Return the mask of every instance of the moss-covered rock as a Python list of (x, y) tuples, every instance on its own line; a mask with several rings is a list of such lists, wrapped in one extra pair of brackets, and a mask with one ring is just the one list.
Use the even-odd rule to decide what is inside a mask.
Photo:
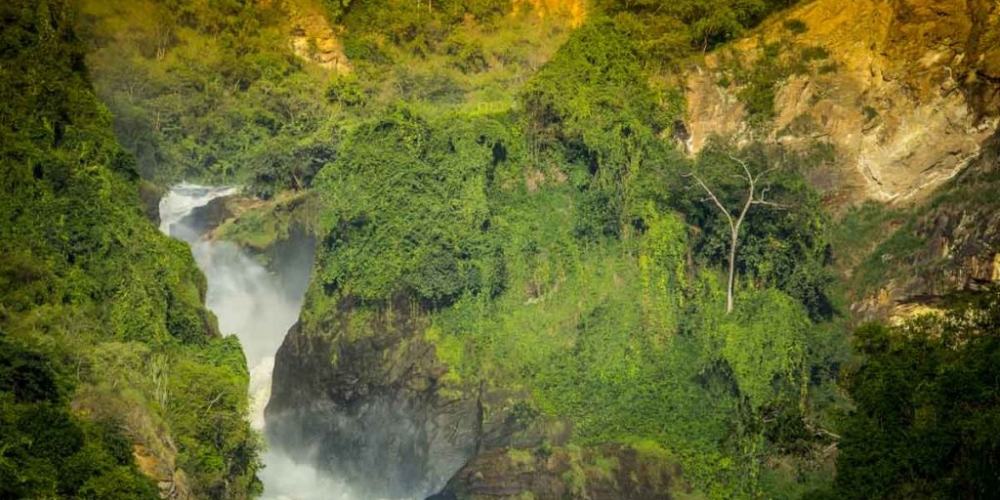
[(495, 449), (480, 454), (457, 473), (444, 490), (427, 500), (560, 500), (568, 498), (595, 500), (662, 500), (699, 497), (680, 478), (682, 468), (661, 452), (643, 451), (632, 447), (608, 445), (599, 447), (579, 448), (575, 447), (515, 449)]

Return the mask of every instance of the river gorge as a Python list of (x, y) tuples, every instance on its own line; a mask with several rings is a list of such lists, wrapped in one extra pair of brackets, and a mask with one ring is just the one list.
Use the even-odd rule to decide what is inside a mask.
[[(205, 208), (212, 202), (238, 193), (236, 188), (181, 184), (173, 187), (160, 203), (161, 231), (190, 245), (198, 266), (207, 278), (208, 286), (206, 305), (217, 316), (221, 333), (226, 335), (235, 334), (243, 347), (250, 372), (250, 415), (252, 427), (265, 434), (264, 408), (270, 396), (275, 354), (289, 328), (297, 321), (306, 287), (311, 261), (312, 248), (304, 249), (305, 256), (284, 267), (280, 273), (271, 272), (245, 251), (232, 243), (211, 240), (209, 236), (213, 223)], [(273, 443), (269, 443), (262, 459), (266, 467), (259, 475), (265, 486), (264, 499), (269, 500), (351, 500), (355, 498), (343, 483), (307, 464), (297, 463)]]

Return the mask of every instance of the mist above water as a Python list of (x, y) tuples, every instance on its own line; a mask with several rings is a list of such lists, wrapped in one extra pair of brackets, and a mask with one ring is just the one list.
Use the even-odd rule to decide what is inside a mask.
[[(305, 290), (285, 290), (282, 281), (232, 243), (207, 240), (198, 230), (206, 224), (198, 220), (196, 210), (206, 205), (214, 199), (235, 194), (235, 188), (213, 188), (183, 184), (173, 188), (161, 201), (161, 230), (190, 244), (197, 264), (206, 276), (208, 284), (206, 304), (217, 316), (221, 333), (238, 335), (252, 372), (261, 362), (273, 364), (273, 358), (289, 327), (297, 320)], [(301, 262), (301, 266), (311, 267), (311, 262)]]
[[(181, 183), (173, 188), (160, 202), (161, 231), (189, 244), (199, 267), (206, 276), (208, 285), (206, 304), (218, 318), (220, 330), (226, 335), (236, 334), (242, 344), (250, 371), (251, 422), (254, 427), (262, 431), (264, 426), (263, 410), (270, 396), (271, 382), (275, 354), (288, 330), (298, 318), (307, 284), (305, 279), (284, 280), (278, 275), (273, 274), (235, 245), (225, 242), (209, 241), (204, 233), (207, 224), (199, 210), (215, 199), (236, 194), (236, 188), (199, 186)], [(265, 486), (264, 498), (270, 500), (355, 500), (343, 483), (309, 465), (297, 463), (276, 449), (266, 451), (263, 457), (265, 468), (259, 475)], [(293, 276), (307, 276), (312, 265), (312, 248), (288, 250), (293, 259), (284, 259), (279, 274)]]

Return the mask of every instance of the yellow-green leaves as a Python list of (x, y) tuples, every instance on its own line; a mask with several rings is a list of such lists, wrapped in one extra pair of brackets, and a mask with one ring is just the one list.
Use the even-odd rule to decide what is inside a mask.
[(642, 304), (644, 312), (647, 335), (657, 338), (659, 342), (676, 333), (684, 304), (684, 297), (686, 286), (685, 258), (687, 253), (687, 228), (673, 212), (661, 216), (649, 203), (644, 219), (648, 227), (640, 242), (640, 250), (638, 261), (644, 290)]
[(804, 361), (806, 333), (811, 324), (803, 307), (785, 294), (775, 290), (766, 290), (743, 295), (732, 320), (724, 321), (720, 326), (723, 357), (731, 367), (741, 392), (749, 399), (753, 408), (758, 409), (762, 406), (773, 402), (791, 387), (794, 392), (799, 386), (795, 378), (801, 375), (801, 366)]

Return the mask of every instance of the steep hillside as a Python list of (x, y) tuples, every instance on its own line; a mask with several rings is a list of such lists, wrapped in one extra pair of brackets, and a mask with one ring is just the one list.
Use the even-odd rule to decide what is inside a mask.
[(1000, 211), (996, 194), (1000, 158), (997, 135), (984, 143), (982, 151), (966, 169), (943, 185), (925, 202), (914, 207), (907, 216), (895, 216), (896, 230), (884, 241), (873, 247), (871, 253), (854, 271), (851, 282), (856, 292), (856, 311), (867, 316), (889, 316), (902, 317), (939, 308), (948, 302), (948, 297), (957, 292), (982, 292), (1000, 283), (1000, 236), (997, 229)]
[(138, 171), (145, 179), (164, 184), (186, 179), (245, 184), (260, 176), (262, 188), (275, 190), (305, 187), (317, 167), (297, 163), (301, 157), (312, 157), (322, 164), (327, 144), (335, 142), (337, 135), (323, 98), (324, 83), (335, 72), (327, 68), (335, 60), (342, 60), (337, 42), (314, 2), (218, 2), (143, 0), (139, 2), (76, 0), (72, 3), (79, 9), (82, 37), (88, 44), (87, 62), (99, 96), (112, 112), (117, 139), (138, 160)]
[[(861, 231), (845, 236), (835, 249), (855, 310), (864, 317), (905, 315), (927, 310), (925, 306), (957, 290), (979, 290), (997, 281), (995, 258), (998, 250), (990, 221), (995, 219), (991, 180), (997, 166), (995, 133), (1000, 115), (1000, 49), (1000, 13), (994, 3), (934, 1), (837, 2), (820, 0), (794, 8), (763, 24), (749, 36), (715, 52), (691, 70), (687, 79), (688, 108), (683, 139), (689, 152), (698, 152), (715, 133), (745, 143), (756, 139), (823, 158), (822, 165), (806, 175), (823, 194), (827, 206), (844, 215), (843, 225)], [(878, 203), (846, 211), (848, 207), (867, 201)]]
[(749, 36), (709, 56), (703, 65), (690, 72), (687, 84), (689, 149), (698, 152), (711, 134), (735, 136), (742, 140), (763, 139), (794, 148), (805, 148), (816, 142), (832, 145), (839, 159), (832, 167), (815, 175), (833, 203), (853, 203), (868, 199), (899, 204), (923, 199), (970, 163), (996, 128), (1000, 105), (1000, 48), (1000, 23), (996, 3), (940, 0), (914, 1), (850, 1), (820, 0), (800, 6), (770, 20)]
[[(346, 53), (365, 48), (364, 57), (352, 57), (359, 94), (371, 104), (391, 95), (404, 101), (366, 108), (312, 185), (320, 200), (317, 261), (300, 324), (291, 330), (278, 354), (267, 420), (271, 442), (345, 480), (365, 496), (412, 496), (437, 492), (467, 498), (482, 494), (607, 496), (639, 494), (719, 498), (764, 495), (789, 499), (825, 480), (830, 473), (825, 410), (837, 402), (830, 376), (846, 351), (831, 294), (824, 215), (802, 172), (809, 159), (757, 143), (742, 149), (719, 143), (690, 161), (669, 144), (672, 99), (649, 83), (649, 54), (633, 43), (634, 17), (588, 17), (546, 61), (493, 49), (505, 46), (500, 25), (467, 23), (448, 36), (408, 28), (424, 14), (389, 19), (372, 4), (349, 8), (344, 16)], [(747, 218), (746, 243), (733, 267), (739, 272), (735, 311), (726, 314), (727, 224), (688, 175), (692, 170), (714, 186), (724, 203), (737, 203), (746, 187), (732, 178), (743, 169), (730, 156), (741, 158), (758, 179), (770, 175), (769, 161), (781, 157), (786, 167), (766, 180), (768, 197), (780, 210), (753, 210)], [(546, 26), (528, 18), (523, 26), (506, 29), (508, 37)], [(614, 485), (612, 477), (644, 477), (637, 487)]]
[(74, 12), (63, 0), (4, 2), (0, 7), (0, 180), (4, 194), (0, 203), (0, 498), (185, 499), (189, 498), (244, 499), (260, 492), (256, 477), (258, 440), (246, 421), (248, 375), (239, 343), (219, 335), (214, 317), (204, 307), (205, 283), (187, 247), (160, 234), (142, 212), (136, 161), (114, 140), (109, 112), (97, 101), (84, 64), (85, 50), (74, 30)]

